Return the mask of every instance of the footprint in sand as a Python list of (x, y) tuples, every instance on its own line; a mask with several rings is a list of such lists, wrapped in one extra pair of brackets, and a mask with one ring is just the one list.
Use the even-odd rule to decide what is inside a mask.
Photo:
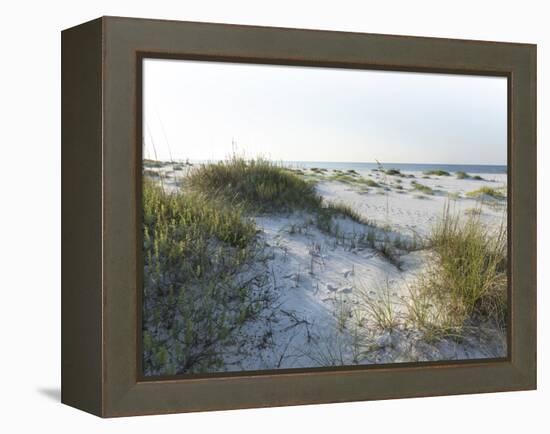
[(344, 287), (346, 288), (342, 288), (339, 292), (340, 293), (348, 294), (352, 292), (353, 290), (353, 288), (351, 287)]
[(328, 291), (334, 292), (338, 290), (338, 288), (330, 284), (327, 284), (326, 286)]

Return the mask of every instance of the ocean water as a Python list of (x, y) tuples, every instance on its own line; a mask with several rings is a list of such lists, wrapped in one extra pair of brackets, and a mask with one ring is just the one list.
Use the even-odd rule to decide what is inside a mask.
[[(382, 163), (384, 169), (396, 169), (407, 172), (408, 171), (420, 172), (432, 170), (444, 170), (448, 172), (453, 172), (462, 171), (471, 174), (503, 174), (507, 173), (507, 166), (503, 165), (483, 165), (461, 164), (423, 164), (391, 163)], [(329, 169), (338, 169), (345, 170), (349, 169), (360, 170), (378, 169), (378, 163), (341, 162), (321, 162), (285, 161), (281, 164), (292, 167), (305, 169), (315, 167)]]
[[(385, 169), (396, 169), (406, 172), (422, 172), (432, 170), (443, 170), (449, 172), (463, 171), (469, 174), (507, 174), (507, 165), (467, 164), (447, 164), (425, 163), (388, 163), (384, 162), (381, 166)], [(346, 170), (351, 169), (358, 170), (371, 170), (379, 167), (378, 163), (374, 162), (327, 162), (305, 161), (286, 161), (274, 160), (275, 163), (288, 167), (305, 169), (314, 168), (335, 169)], [(189, 161), (194, 164), (203, 164), (214, 163), (223, 160), (183, 160), (177, 159), (173, 161), (182, 162)]]

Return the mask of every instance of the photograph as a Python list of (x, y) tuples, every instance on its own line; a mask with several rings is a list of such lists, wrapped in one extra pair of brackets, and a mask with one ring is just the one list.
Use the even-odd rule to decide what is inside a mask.
[(302, 369), (504, 359), (508, 354), (509, 303), (508, 298), (508, 77), (497, 76), (242, 63), (217, 61), (146, 58), (142, 60), (140, 229), (142, 267), (140, 353), (143, 377)]

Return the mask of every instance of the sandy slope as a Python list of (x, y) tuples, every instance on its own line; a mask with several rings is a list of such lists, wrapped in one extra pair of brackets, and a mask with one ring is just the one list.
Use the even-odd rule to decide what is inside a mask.
[[(392, 301), (396, 316), (403, 315), (410, 288), (423, 268), (428, 251), (401, 252), (399, 269), (375, 249), (353, 247), (353, 243), (336, 241), (332, 236), (322, 233), (308, 221), (308, 215), (293, 214), (285, 216), (261, 216), (254, 219), (262, 231), (261, 235), (272, 251), (272, 258), (266, 266), (269, 273), (276, 277), (276, 309), (265, 312), (262, 319), (243, 331), (242, 339), (250, 342), (249, 350), (240, 353), (227, 368), (240, 370), (301, 367), (362, 363), (386, 363), (425, 360), (443, 360), (492, 357), (502, 356), (506, 350), (503, 336), (489, 331), (458, 343), (448, 340), (427, 344), (418, 332), (399, 328), (392, 333), (377, 330), (374, 324), (370, 327), (357, 327), (362, 317), (368, 322), (364, 297), (372, 299), (388, 296)], [(496, 188), (505, 185), (505, 175), (483, 175), (489, 181), (458, 180), (453, 177), (434, 177), (422, 180), (420, 174), (415, 174), (422, 182), (437, 191), (435, 195), (421, 198), (414, 192), (398, 193), (396, 189), (381, 195), (375, 191), (365, 193), (359, 187), (335, 181), (320, 182), (317, 188), (326, 200), (348, 203), (368, 219), (408, 235), (416, 233), (423, 237), (428, 235), (431, 227), (441, 215), (450, 192), (462, 196), (452, 200), (452, 206), (458, 212), (481, 206), (483, 222), (499, 225), (505, 215), (504, 208), (493, 205), (483, 205), (474, 199), (464, 197), (465, 193), (486, 185)], [(370, 228), (345, 220), (340, 220), (338, 225), (351, 240)], [(269, 342), (258, 352), (257, 341), (264, 340), (267, 333)], [(377, 231), (377, 238), (382, 239), (383, 232)]]

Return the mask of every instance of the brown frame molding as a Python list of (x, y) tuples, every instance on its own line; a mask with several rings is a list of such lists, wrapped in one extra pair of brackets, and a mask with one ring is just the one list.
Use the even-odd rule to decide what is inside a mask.
[[(301, 404), (536, 389), (536, 45), (324, 31), (106, 17), (63, 31), (62, 36), (62, 402), (103, 417)], [(214, 374), (202, 377), (142, 378), (137, 356), (140, 344), (139, 313), (141, 309), (140, 223), (141, 149), (141, 60), (146, 57), (227, 61), (253, 63), (506, 76), (509, 84), (508, 160), (509, 196), (509, 294), (510, 298), (509, 357), (504, 359), (291, 370)]]

